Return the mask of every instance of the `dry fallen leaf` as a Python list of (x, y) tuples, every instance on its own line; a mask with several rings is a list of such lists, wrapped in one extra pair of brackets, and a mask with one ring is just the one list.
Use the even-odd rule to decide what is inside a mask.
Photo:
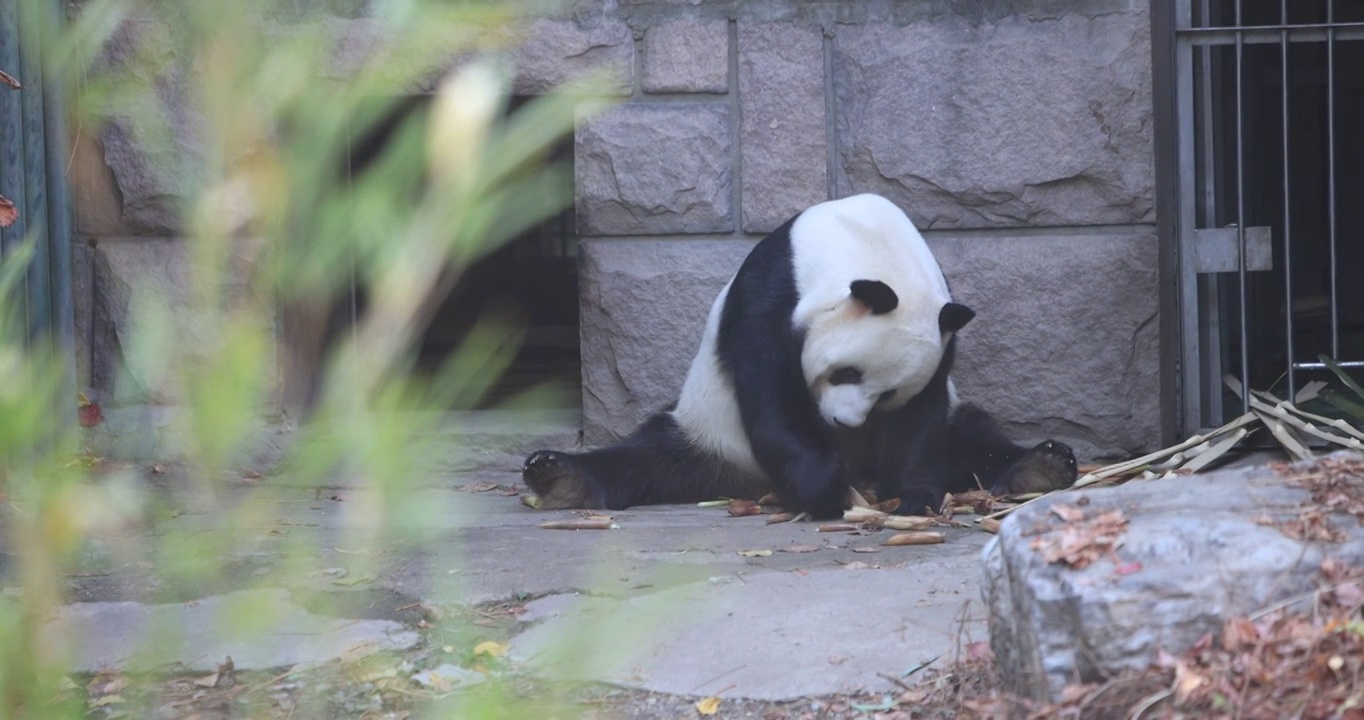
[(92, 679), (86, 686), (87, 693), (92, 696), (96, 696), (118, 694), (128, 687), (128, 680), (124, 675), (101, 674)]
[(891, 513), (898, 509), (902, 502), (900, 498), (892, 498), (873, 505), (873, 508), (882, 512)]
[(504, 656), (508, 652), (509, 648), (508, 644), (499, 643), (492, 641), (485, 641), (475, 646), (474, 651), (474, 655), (487, 655), (495, 658)]
[(739, 554), (745, 557), (755, 558), (760, 557), (768, 557), (772, 555), (772, 550), (768, 549), (764, 549), (762, 550), (745, 550), (739, 551)]
[(779, 549), (780, 552), (791, 553), (809, 553), (819, 551), (819, 547), (800, 545), (795, 545)]
[(579, 530), (606, 530), (618, 528), (610, 518), (585, 518), (568, 520), (548, 521), (538, 526), (544, 529)]
[(487, 492), (495, 489), (498, 487), (498, 483), (487, 481), (482, 481), (466, 487), (469, 492), (478, 493)]
[(790, 522), (795, 519), (796, 515), (797, 514), (786, 512), (772, 514), (767, 520), (765, 524), (774, 524)]
[(935, 544), (940, 544), (945, 542), (945, 534), (938, 532), (933, 532), (921, 531), (919, 532), (907, 532), (894, 535), (887, 539), (883, 544), (885, 546), (901, 546)]
[(844, 523), (837, 524), (827, 524), (819, 526), (817, 530), (819, 532), (847, 532), (854, 531), (859, 528), (855, 525)]
[(707, 697), (695, 703), (696, 710), (701, 715), (706, 716), (715, 715), (718, 711), (721, 702), (719, 698), (715, 697)]
[(0, 83), (9, 87), (15, 90), (20, 90), (23, 86), (18, 80), (4, 71), (0, 71)]
[(987, 532), (994, 534), (997, 534), (1001, 526), (1001, 524), (999, 520), (992, 518), (982, 518), (979, 524), (981, 528)]
[(1070, 505), (1057, 504), (1051, 507), (1051, 511), (1061, 519), (1067, 522), (1075, 522), (1080, 520), (1084, 517), (1084, 513), (1083, 509)]
[(18, 213), (13, 203), (3, 196), (0, 196), (0, 228), (7, 228), (11, 226), (18, 217)]
[(193, 682), (194, 685), (203, 688), (212, 688), (217, 685), (219, 678), (219, 674), (215, 672), (211, 674), (197, 678)]
[(761, 514), (761, 507), (756, 503), (750, 500), (737, 499), (729, 500), (728, 509), (728, 514), (733, 517), (743, 517)]
[(851, 551), (855, 553), (876, 553), (880, 551), (879, 548), (871, 546), (862, 546), (858, 547), (851, 548)]
[(923, 516), (892, 516), (884, 518), (881, 524), (884, 528), (899, 531), (922, 530), (939, 525), (938, 521), (934, 518)]

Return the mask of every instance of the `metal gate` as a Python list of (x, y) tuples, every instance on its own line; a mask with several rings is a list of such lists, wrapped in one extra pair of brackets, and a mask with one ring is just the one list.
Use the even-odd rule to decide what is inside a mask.
[[(65, 176), (67, 132), (62, 97), (41, 65), (40, 46), (49, 40), (37, 35), (40, 24), (26, 13), (49, 13), (52, 19), (60, 18), (65, 4), (56, 0), (14, 3), (9, 0), (0, 0), (0, 68), (15, 78), (21, 89), (0, 82), (0, 195), (12, 202), (18, 215), (8, 227), (0, 229), (0, 258), (11, 256), (30, 236), (37, 239), (23, 287), (21, 312), (27, 323), (30, 343), (52, 343), (51, 350), (72, 359), (73, 314), (71, 284), (72, 249), (69, 195)], [(75, 374), (69, 361), (63, 367), (69, 397), (54, 411), (65, 421), (75, 422)]]
[(1173, 156), (1179, 341), (1177, 430), (1185, 434), (1220, 424), (1246, 411), (1246, 401), (1223, 382), (1228, 374), (1249, 387), (1292, 399), (1308, 380), (1331, 377), (1318, 356), (1326, 356), (1349, 368), (1364, 368), (1364, 0), (1175, 0), (1173, 8)]

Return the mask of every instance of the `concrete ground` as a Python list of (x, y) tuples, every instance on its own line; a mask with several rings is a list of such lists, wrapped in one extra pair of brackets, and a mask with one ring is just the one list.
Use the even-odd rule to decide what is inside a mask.
[[(986, 639), (979, 596), (981, 549), (991, 536), (981, 531), (947, 528), (945, 544), (883, 548), (891, 533), (820, 532), (816, 522), (768, 524), (765, 516), (731, 518), (724, 507), (664, 506), (611, 513), (615, 530), (552, 530), (539, 527), (544, 521), (577, 517), (576, 512), (535, 512), (519, 502), (517, 473), (456, 472), (387, 506), (374, 490), (294, 486), (284, 477), (230, 479), (227, 512), (202, 513), (175, 470), (149, 477), (174, 506), (163, 518), (117, 538), (103, 540), (86, 553), (84, 570), (67, 579), (76, 604), (54, 614), (51, 639), (73, 639), (75, 666), (86, 671), (133, 669), (134, 661), (208, 671), (230, 654), (239, 669), (313, 663), (368, 649), (404, 650), (422, 643), (420, 623), (410, 622), (414, 606), (455, 608), (509, 602), (525, 606), (508, 644), (516, 667), (551, 680), (586, 680), (669, 695), (776, 700), (863, 691), (891, 691), (908, 671), (932, 660), (946, 665), (965, 641)], [(196, 547), (222, 549), (209, 576), (179, 573), (175, 557)], [(240, 615), (284, 619), (246, 638), (217, 622), (235, 601)], [(178, 643), (157, 640), (153, 654), (132, 651), (155, 628), (187, 631)], [(399, 533), (375, 533), (385, 516)], [(159, 554), (150, 554), (148, 539), (161, 539)]]

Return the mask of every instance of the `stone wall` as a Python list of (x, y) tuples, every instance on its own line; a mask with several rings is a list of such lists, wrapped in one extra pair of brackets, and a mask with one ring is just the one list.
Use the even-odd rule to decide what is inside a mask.
[(978, 310), (980, 316), (961, 336), (958, 384), (964, 395), (999, 413), (1018, 438), (1060, 437), (1088, 457), (1138, 450), (1158, 443), (1157, 245), (1154, 230), (1149, 24), (1144, 1), (1024, 0), (999, 4), (959, 3), (972, 12), (952, 12), (939, 3), (849, 2), (635, 3), (620, 14), (637, 37), (636, 87), (624, 105), (581, 126), (577, 136), (578, 209), (581, 244), (585, 443), (608, 443), (675, 397), (695, 349), (708, 305), (754, 241), (809, 204), (865, 191), (890, 196), (924, 231), (960, 299)]
[[(998, 412), (1020, 440), (1055, 435), (1088, 456), (1138, 450), (1158, 442), (1156, 238), (1154, 232), (1149, 26), (1145, 0), (1008, 0), (1004, 2), (733, 0), (580, 0), (531, 22), (515, 55), (517, 92), (535, 94), (588, 70), (607, 70), (622, 102), (603, 115), (581, 121), (574, 137), (580, 243), (584, 441), (594, 445), (621, 436), (650, 412), (675, 399), (711, 300), (757, 239), (809, 204), (860, 192), (881, 192), (899, 203), (925, 232), (961, 300), (979, 310), (978, 319), (962, 334), (958, 385), (964, 395)], [(124, 120), (80, 141), (73, 164), (82, 247), (78, 260), (84, 363), (97, 387), (123, 365), (118, 290), (133, 257), (173, 277), (177, 165), (175, 159), (141, 151), (133, 123)], [(351, 39), (337, 66), (363, 53), (368, 19), (337, 16), (338, 33)]]

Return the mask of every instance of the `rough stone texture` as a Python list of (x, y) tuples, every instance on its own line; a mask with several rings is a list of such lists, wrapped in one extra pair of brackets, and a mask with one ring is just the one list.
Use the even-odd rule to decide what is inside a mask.
[(676, 240), (586, 241), (580, 245), (579, 264), (584, 443), (590, 447), (624, 437), (649, 415), (674, 401), (697, 349), (707, 313), (717, 294), (734, 274), (752, 247), (751, 241)]
[(740, 23), (738, 28), (739, 86), (741, 108), (742, 194), (743, 230), (758, 233), (771, 231), (804, 208), (828, 198), (824, 55), (822, 30), (817, 26), (776, 23)]
[(77, 233), (88, 235), (113, 235), (128, 234), (122, 216), (122, 205), (113, 172), (106, 162), (104, 150), (97, 139), (84, 135), (74, 144), (70, 171), (68, 176), (73, 198), (75, 229)]
[(1000, 237), (993, 234), (987, 237), (933, 237), (928, 241), (950, 283), (955, 299), (975, 309), (978, 315), (959, 335), (954, 378), (962, 397), (995, 412), (1013, 438), (1029, 442), (1051, 437), (1070, 443), (1084, 459), (1117, 455), (1159, 447), (1159, 384), (1157, 239), (1151, 235), (1061, 235), (1050, 237)]
[(631, 28), (622, 20), (607, 20), (589, 25), (582, 25), (572, 20), (537, 18), (526, 25), (524, 37), (513, 52), (515, 70), (514, 91), (518, 94), (544, 94), (557, 86), (591, 73), (604, 73), (608, 90), (624, 95), (633, 90), (635, 45)]
[(1040, 23), (1020, 14), (984, 23), (957, 16), (906, 24), (839, 25), (835, 33), (838, 131), (842, 158), (840, 192), (878, 191), (902, 204), (921, 228), (1146, 223), (1154, 220), (1150, 32), (1144, 3), (1134, 3), (1130, 12), (1092, 15), (1068, 14)]
[(643, 91), (651, 93), (685, 92), (724, 93), (728, 92), (729, 52), (728, 22), (725, 18), (701, 19), (686, 16), (663, 22), (648, 29), (644, 38), (644, 61), (642, 83)]
[[(960, 334), (955, 379), (962, 396), (998, 414), (1006, 430), (1020, 442), (1053, 437), (1072, 444), (1083, 458), (1109, 456), (1156, 446), (1159, 442), (1157, 242), (1153, 236), (1136, 234), (1039, 237), (932, 237), (929, 241), (952, 285), (955, 297), (978, 311), (978, 317)], [(580, 258), (580, 294), (584, 400), (584, 443), (593, 446), (622, 437), (652, 412), (675, 400), (698, 344), (705, 317), (716, 295), (738, 268), (752, 244), (746, 241), (656, 241), (584, 241)]]
[(626, 104), (580, 122), (576, 133), (575, 160), (578, 231), (586, 235), (624, 235), (723, 232), (732, 230), (731, 120), (728, 105), (719, 103)]
[(1120, 508), (1131, 523), (1116, 554), (1118, 563), (1141, 563), (1137, 572), (1118, 576), (1113, 560), (1103, 559), (1079, 571), (1046, 564), (1032, 545), (1035, 526), (1058, 527), (1061, 522), (1048, 511), (1054, 504), (1075, 502), (1077, 495), (1054, 495), (1014, 513), (985, 550), (985, 595), (991, 617), (991, 642), (1007, 687), (1036, 698), (1055, 698), (1066, 683), (1096, 681), (1129, 670), (1144, 670), (1160, 650), (1181, 654), (1206, 633), (1220, 633), (1224, 620), (1249, 613), (1318, 587), (1320, 563), (1329, 555), (1351, 566), (1364, 562), (1364, 529), (1347, 515), (1333, 515), (1331, 522), (1349, 537), (1344, 543), (1303, 543), (1255, 520), (1265, 514), (1281, 520), (1294, 518), (1308, 494), (1300, 486), (1265, 467), (1221, 471), (1201, 477), (1132, 482), (1117, 488), (1084, 491), (1087, 515)]
[[(184, 240), (144, 239), (103, 240), (93, 249), (94, 282), (93, 343), (93, 384), (105, 404), (113, 405), (137, 403), (176, 404), (184, 399), (182, 390), (175, 385), (173, 363), (190, 361), (212, 351), (219, 339), (218, 327), (206, 320), (205, 313), (192, 302), (190, 269)], [(158, 330), (131, 311), (137, 294), (165, 298), (169, 312), (170, 327), (159, 329), (165, 333), (157, 351), (136, 352), (138, 334)], [(242, 241), (237, 247), (232, 261), (238, 270), (230, 275), (228, 293), (235, 301), (249, 298), (246, 273), (253, 263), (252, 243)], [(274, 316), (267, 313), (268, 332), (274, 337)], [(273, 386), (275, 377), (267, 379)]]
[(320, 617), (291, 602), (287, 590), (252, 590), (205, 598), (193, 603), (150, 605), (133, 602), (99, 602), (68, 605), (56, 610), (56, 618), (41, 629), (44, 648), (65, 648), (72, 653), (71, 671), (82, 672), (149, 670), (176, 665), (193, 672), (211, 672), (230, 655), (237, 670), (255, 670), (323, 663), (343, 656), (360, 657), (370, 653), (411, 647), (419, 641), (418, 633), (404, 630), (402, 624), (388, 620), (359, 620)]
[[(960, 649), (956, 621), (963, 602), (973, 598), (976, 584), (962, 570), (966, 557), (939, 557), (915, 559), (911, 569), (830, 569), (804, 573), (762, 573), (723, 582), (700, 582), (622, 602), (584, 599), (574, 608), (547, 611), (556, 616), (512, 640), (512, 658), (531, 661), (532, 667), (556, 679), (608, 682), (655, 692), (687, 696), (712, 694), (726, 688), (723, 697), (780, 700), (845, 692), (890, 692), (896, 688), (885, 676), (896, 677), (910, 667), (937, 657), (951, 657)], [(861, 556), (864, 563), (892, 562), (890, 550)], [(773, 611), (774, 598), (801, 598)], [(581, 637), (590, 637), (595, 654), (584, 653)], [(675, 615), (684, 607), (686, 620), (661, 620)], [(850, 598), (857, 598), (854, 612), (847, 605)]]
[[(121, 204), (121, 226), (135, 235), (172, 235), (182, 226), (179, 207), (191, 186), (192, 171), (201, 153), (196, 121), (188, 104), (190, 80), (176, 73), (170, 31), (164, 23), (145, 16), (135, 16), (120, 25), (95, 61), (96, 73), (116, 72), (134, 97), (120, 97), (119, 110), (100, 130), (99, 139), (104, 151), (104, 159), (116, 183)], [(92, 204), (108, 201), (92, 199)]]

